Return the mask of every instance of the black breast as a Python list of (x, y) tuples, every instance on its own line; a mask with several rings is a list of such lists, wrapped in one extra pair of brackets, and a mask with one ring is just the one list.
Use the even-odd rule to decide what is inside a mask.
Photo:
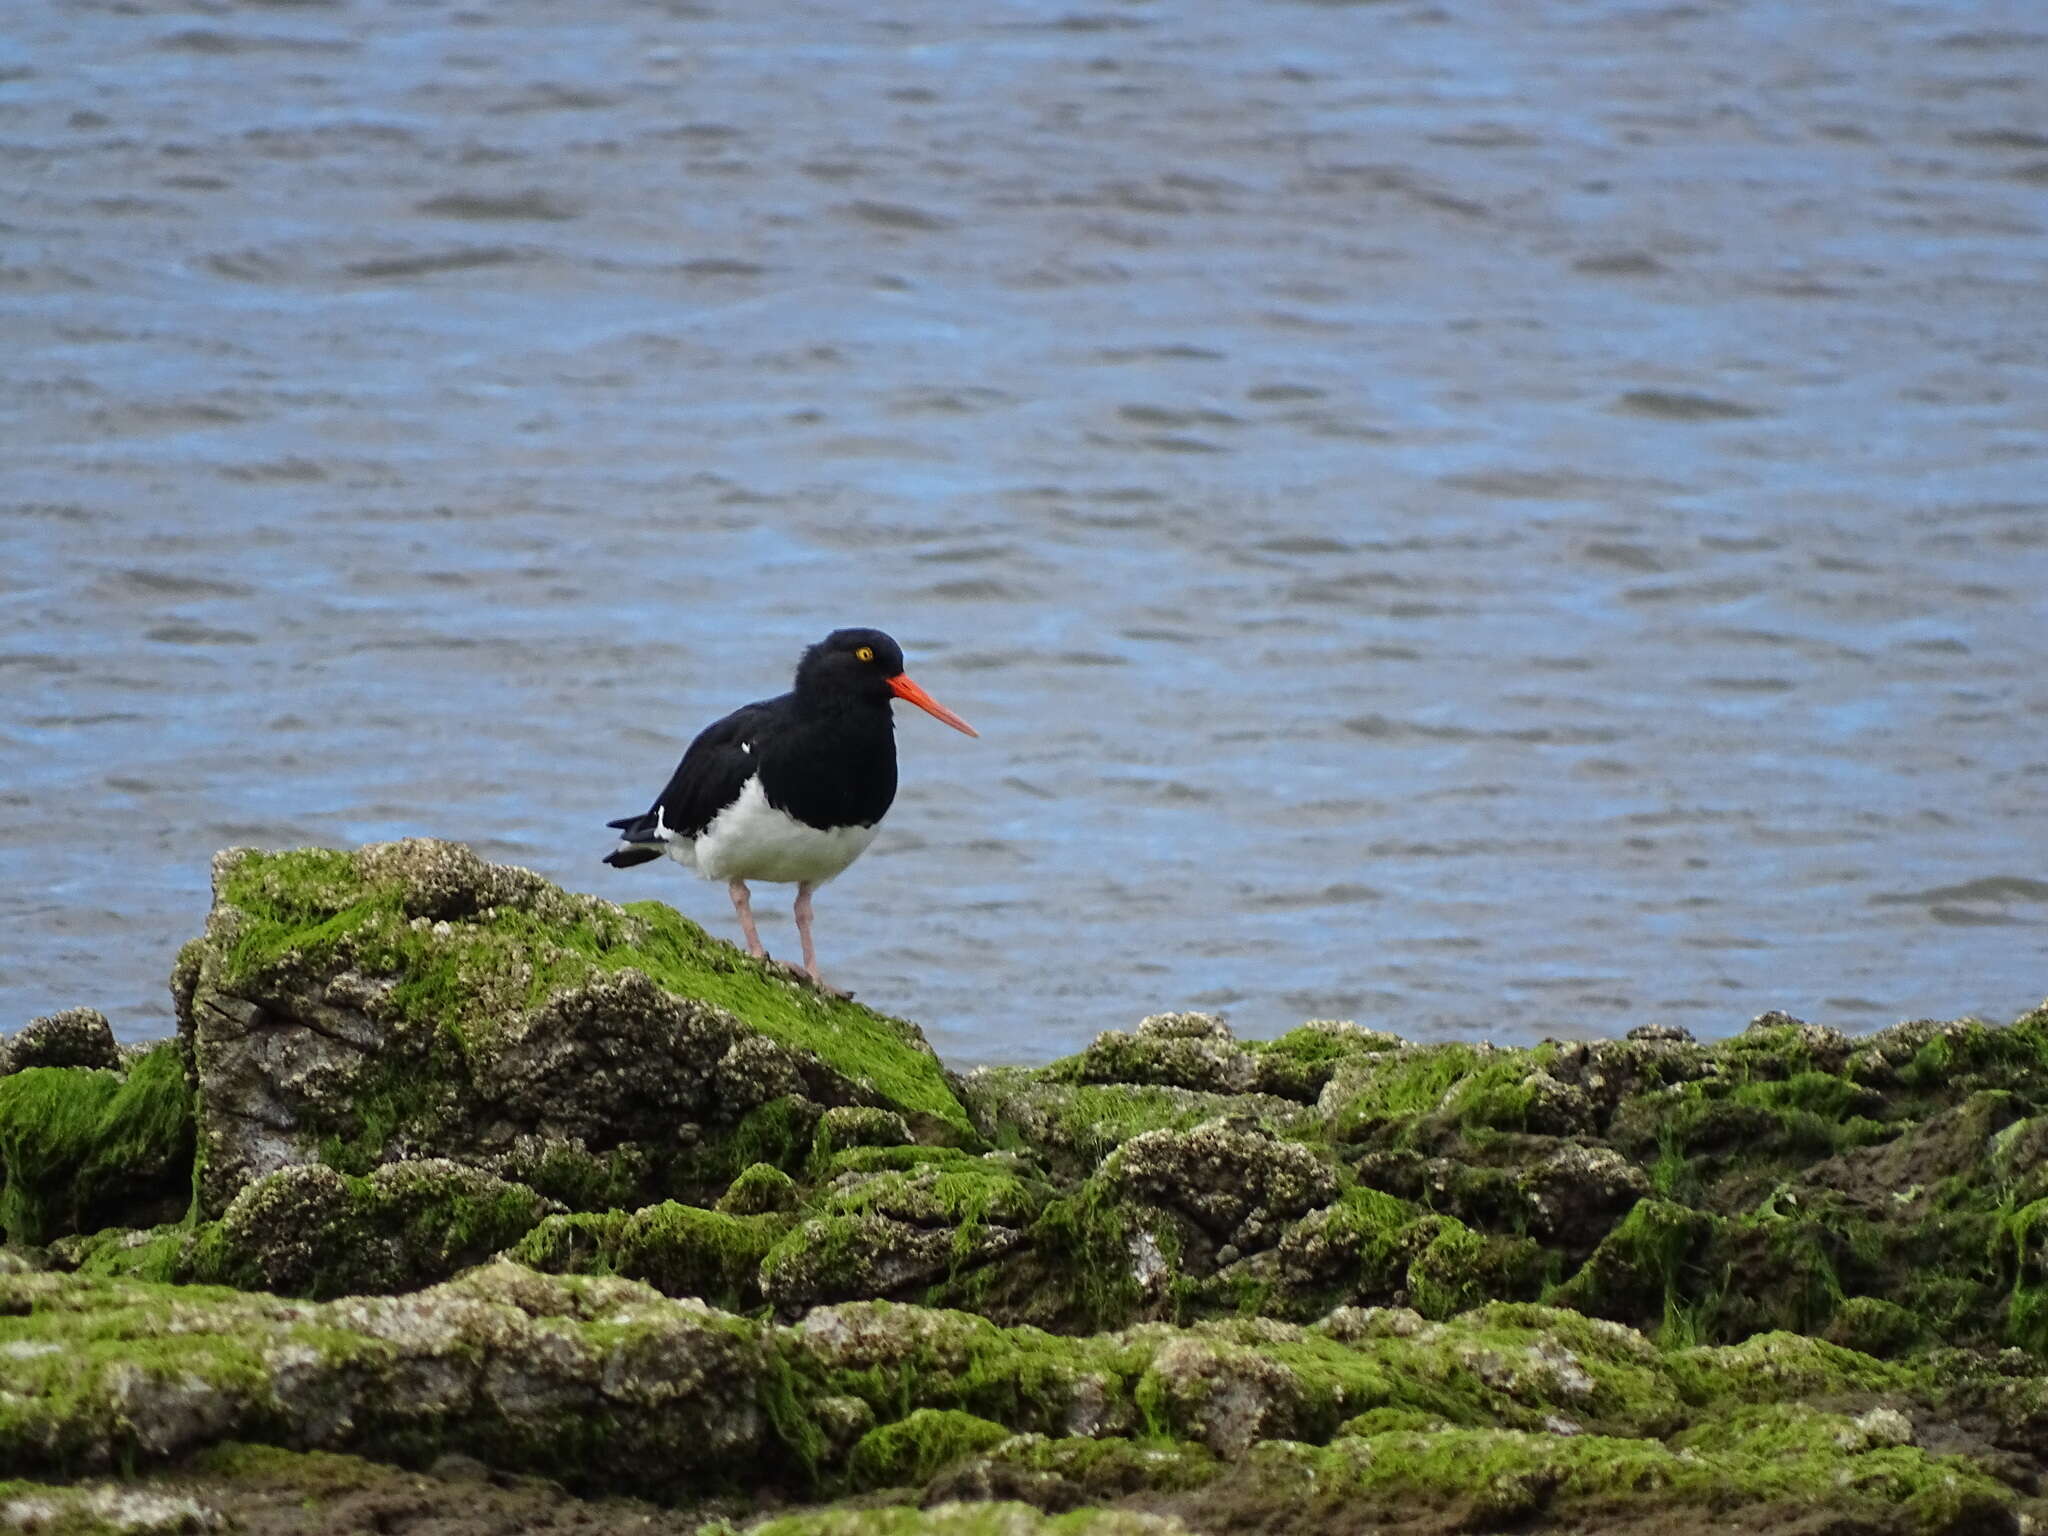
[(826, 829), (878, 823), (892, 804), (898, 783), (893, 721), (886, 701), (876, 707), (864, 703), (787, 723), (783, 729), (763, 734), (753, 745), (763, 789), (770, 804), (810, 826)]

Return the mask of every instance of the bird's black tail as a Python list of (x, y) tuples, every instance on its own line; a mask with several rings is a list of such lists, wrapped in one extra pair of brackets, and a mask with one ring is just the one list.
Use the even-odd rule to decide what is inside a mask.
[(619, 831), (621, 835), (618, 847), (604, 857), (603, 862), (616, 868), (627, 868), (664, 857), (669, 834), (653, 812), (608, 822), (608, 826)]

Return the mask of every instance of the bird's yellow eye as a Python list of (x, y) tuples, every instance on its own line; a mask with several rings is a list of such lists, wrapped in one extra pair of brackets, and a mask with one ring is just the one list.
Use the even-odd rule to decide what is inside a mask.
[(875, 653), (872, 647), (863, 645), (857, 648), (854, 653), (858, 661), (865, 662), (871, 662), (874, 658)]

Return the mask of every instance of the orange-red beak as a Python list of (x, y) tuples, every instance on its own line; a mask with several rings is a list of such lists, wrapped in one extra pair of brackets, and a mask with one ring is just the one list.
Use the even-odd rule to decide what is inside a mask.
[(905, 674), (900, 673), (888, 680), (888, 684), (895, 696), (913, 704), (950, 726), (972, 737), (979, 735), (966, 721), (934, 700), (928, 693)]

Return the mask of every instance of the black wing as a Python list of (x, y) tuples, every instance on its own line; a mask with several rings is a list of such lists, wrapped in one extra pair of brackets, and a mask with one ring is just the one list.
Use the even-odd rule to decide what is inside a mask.
[(714, 817), (738, 798), (746, 782), (759, 770), (753, 748), (754, 738), (784, 710), (790, 696), (749, 704), (708, 726), (689, 746), (668, 783), (646, 813), (608, 823), (622, 834), (622, 847), (606, 857), (606, 862), (625, 868), (661, 855), (666, 840), (661, 833), (692, 839), (702, 833)]

